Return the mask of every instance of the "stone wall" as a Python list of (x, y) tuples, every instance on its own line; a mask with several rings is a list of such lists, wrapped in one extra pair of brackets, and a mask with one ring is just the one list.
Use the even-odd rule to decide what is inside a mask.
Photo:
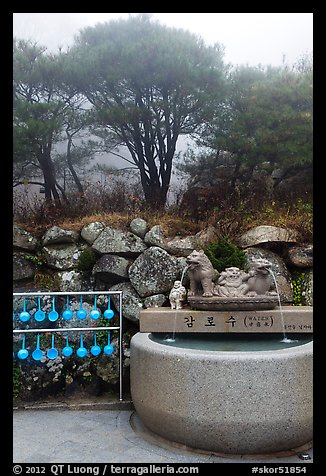
[[(180, 278), (186, 265), (186, 256), (194, 249), (200, 249), (217, 240), (216, 229), (210, 227), (194, 235), (183, 237), (165, 237), (159, 224), (150, 228), (145, 220), (138, 218), (131, 221), (127, 232), (96, 222), (87, 225), (77, 232), (53, 226), (39, 239), (16, 224), (13, 229), (13, 265), (14, 291), (43, 291), (42, 308), (51, 309), (51, 302), (45, 291), (84, 291), (123, 290), (124, 343), (123, 347), (126, 382), (128, 387), (129, 344), (130, 335), (138, 331), (139, 312), (147, 307), (169, 305), (168, 294), (175, 280)], [(82, 360), (77, 357), (59, 357), (52, 361), (46, 358), (38, 363), (29, 358), (24, 361), (15, 360), (16, 369), (20, 369), (21, 388), (20, 396), (25, 399), (41, 398), (59, 391), (69, 394), (80, 388), (97, 395), (103, 391), (115, 391), (118, 384), (118, 351), (109, 357), (105, 356)], [(303, 304), (312, 305), (312, 244), (298, 245), (296, 233), (281, 228), (261, 226), (253, 229), (240, 237), (237, 244), (245, 250), (249, 262), (257, 257), (270, 260), (282, 303), (289, 304), (293, 303), (294, 291), (291, 276), (296, 269), (300, 274), (305, 295)], [(28, 302), (28, 311), (33, 315), (37, 310), (37, 302), (31, 298)], [(17, 314), (22, 308), (22, 299), (14, 299), (14, 310)], [(103, 299), (97, 303), (102, 312), (108, 301)], [(14, 347), (19, 348), (21, 337), (14, 336)], [(72, 308), (78, 309), (78, 299), (71, 299)], [(59, 311), (64, 310), (65, 300), (58, 301)], [(118, 308), (116, 299), (112, 295), (112, 307)], [(78, 333), (72, 337), (72, 342), (78, 342)], [(15, 318), (14, 326), (18, 327), (22, 324)], [(89, 300), (88, 304), (90, 311), (94, 301)], [(83, 325), (93, 324), (83, 320)], [(28, 326), (34, 326), (32, 318)], [(187, 288), (187, 276), (184, 282)], [(77, 327), (82, 324), (74, 322)]]

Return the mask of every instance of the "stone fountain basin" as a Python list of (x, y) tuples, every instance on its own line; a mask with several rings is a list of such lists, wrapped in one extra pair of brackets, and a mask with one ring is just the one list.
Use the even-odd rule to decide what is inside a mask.
[(131, 339), (131, 357), (130, 361), (131, 395), (137, 414), (148, 429), (162, 437), (189, 447), (208, 451), (231, 454), (264, 454), (294, 449), (307, 444), (312, 440), (312, 356), (313, 346), (312, 341), (305, 344), (279, 350), (253, 351), (213, 351), (179, 348), (157, 343), (152, 340), (149, 333), (138, 333)]

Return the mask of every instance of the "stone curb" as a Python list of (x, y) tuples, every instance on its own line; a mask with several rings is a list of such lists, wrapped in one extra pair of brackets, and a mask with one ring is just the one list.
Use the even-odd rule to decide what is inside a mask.
[(20, 404), (15, 406), (13, 406), (13, 410), (53, 410), (116, 410), (134, 410), (133, 402), (129, 400), (125, 400), (126, 401), (102, 402), (98, 403), (94, 402), (88, 403), (70, 403), (65, 402), (51, 403), (47, 402), (47, 403)]

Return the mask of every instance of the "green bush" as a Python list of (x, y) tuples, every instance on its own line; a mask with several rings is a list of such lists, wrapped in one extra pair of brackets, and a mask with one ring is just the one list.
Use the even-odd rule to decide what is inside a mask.
[(210, 260), (213, 266), (218, 272), (222, 272), (225, 268), (230, 267), (237, 267), (243, 270), (247, 263), (246, 254), (239, 248), (225, 239), (218, 240), (220, 241), (212, 243), (205, 248), (205, 253)]
[(13, 398), (16, 399), (19, 397), (21, 389), (21, 384), (22, 386), (21, 379), (21, 371), (20, 364), (18, 364), (14, 363), (13, 368)]
[[(103, 349), (108, 343), (108, 334), (109, 328), (108, 331), (100, 331), (96, 332), (96, 339), (97, 345), (98, 345)], [(109, 327), (113, 325), (111, 319), (110, 321), (107, 319), (102, 315), (98, 321), (98, 327)], [(110, 335), (112, 341), (113, 336), (113, 332), (111, 331), (110, 330)]]
[(293, 287), (293, 305), (296, 306), (302, 306), (303, 304), (302, 287), (305, 275), (303, 272), (295, 271), (292, 274), (291, 278)]
[(90, 248), (86, 248), (80, 254), (77, 267), (79, 271), (90, 271), (95, 264), (97, 260), (97, 256), (95, 252)]

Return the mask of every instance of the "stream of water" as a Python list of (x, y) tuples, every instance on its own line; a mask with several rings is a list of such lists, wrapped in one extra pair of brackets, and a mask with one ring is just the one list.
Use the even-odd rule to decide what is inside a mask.
[[(278, 299), (279, 309), (281, 317), (282, 327), (283, 338), (280, 342), (287, 344), (291, 344), (299, 341), (295, 339), (291, 339), (286, 335), (285, 328), (284, 318), (280, 294), (276, 277), (273, 271), (269, 268), (267, 268), (272, 277), (275, 287)], [(174, 343), (176, 340), (176, 324), (177, 320), (178, 310), (175, 310), (174, 315), (174, 324), (173, 328), (172, 335), (167, 335), (164, 339), (165, 342), (170, 343)], [(188, 264), (183, 270), (181, 278), (181, 285), (183, 285), (183, 280), (186, 272), (189, 267)]]
[[(174, 324), (173, 328), (172, 337), (168, 335), (166, 336), (164, 340), (169, 343), (169, 342), (171, 343), (175, 342), (176, 326), (178, 310), (175, 310), (174, 317)], [(183, 284), (183, 280), (186, 272), (189, 267), (189, 265), (187, 265), (183, 270), (180, 281), (181, 283), (181, 287)]]
[(175, 342), (176, 326), (177, 315), (178, 311), (176, 310), (175, 309), (174, 318), (174, 326), (172, 334), (172, 336), (168, 335), (164, 338), (164, 341), (168, 343), (173, 343)]
[(183, 285), (183, 281), (185, 274), (188, 269), (190, 265), (186, 265), (184, 269), (183, 270), (181, 278), (180, 282), (181, 280), (181, 285)]
[(284, 318), (283, 314), (283, 310), (282, 308), (280, 294), (277, 282), (276, 277), (273, 271), (269, 268), (267, 268), (272, 277), (274, 282), (277, 295), (278, 299), (280, 313), (281, 317), (282, 325), (283, 338), (281, 341), (281, 342), (286, 343), (299, 342), (296, 340), (294, 340), (287, 337), (285, 330)]

